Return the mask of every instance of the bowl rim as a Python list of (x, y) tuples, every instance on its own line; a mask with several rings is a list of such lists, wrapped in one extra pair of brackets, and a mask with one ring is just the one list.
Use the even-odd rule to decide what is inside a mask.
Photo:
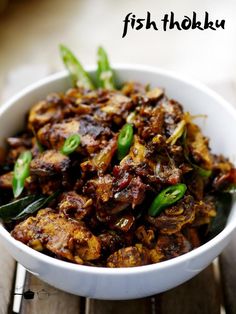
[[(102, 276), (103, 275), (121, 276), (124, 275), (128, 276), (134, 274), (151, 272), (157, 270), (163, 270), (180, 264), (184, 262), (187, 264), (198, 256), (208, 252), (207, 251), (228, 237), (236, 227), (236, 218), (235, 222), (230, 221), (221, 232), (212, 239), (193, 250), (182, 255), (169, 260), (158, 263), (147, 265), (124, 268), (114, 268), (90, 266), (75, 264), (54, 258), (34, 250), (21, 242), (14, 239), (0, 222), (0, 236), (5, 238), (9, 242), (16, 247), (22, 252), (42, 262), (50, 264), (61, 269)], [(190, 77), (171, 71), (160, 68), (160, 67), (137, 64), (130, 64), (113, 64), (114, 71), (127, 71), (138, 72), (142, 71), (150, 73), (157, 74), (176, 80), (193, 87), (208, 95), (221, 105), (236, 121), (236, 109), (227, 101), (221, 96), (211, 89), (202, 83)], [(23, 97), (37, 89), (54, 81), (69, 78), (68, 72), (66, 71), (61, 71), (46, 77), (26, 87), (11, 98), (0, 107), (0, 121), (1, 119), (1, 115)], [(95, 66), (87, 66), (86, 70), (92, 74), (95, 70)]]

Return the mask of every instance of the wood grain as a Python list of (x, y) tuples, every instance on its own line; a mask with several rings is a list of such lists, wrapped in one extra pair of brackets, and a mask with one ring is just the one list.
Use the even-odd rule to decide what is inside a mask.
[(220, 314), (220, 293), (214, 277), (213, 267), (212, 265), (203, 271), (198, 275), (192, 279), (178, 287), (168, 291), (155, 297), (155, 313), (162, 314)]
[(236, 233), (235, 231), (232, 239), (230, 243), (224, 251), (220, 257), (220, 261), (221, 277), (223, 292), (225, 301), (225, 305), (226, 313), (229, 314), (236, 314), (236, 259)]
[(152, 313), (151, 308), (151, 299), (149, 298), (145, 298), (141, 299), (124, 301), (110, 301), (91, 299), (87, 299), (86, 306), (86, 314), (150, 314)]
[(0, 250), (1, 254), (0, 261), (0, 314), (6, 314), (8, 310), (10, 303), (12, 295), (13, 282), (15, 270), (15, 262), (2, 245), (0, 242)]
[(21, 314), (40, 314), (44, 313), (57, 314), (83, 314), (80, 310), (81, 305), (81, 301), (79, 297), (74, 295), (69, 294), (59, 290), (43, 282), (34, 276), (28, 273), (25, 286), (25, 291), (29, 289), (35, 292), (35, 296), (33, 300), (27, 300), (23, 299), (22, 304)]

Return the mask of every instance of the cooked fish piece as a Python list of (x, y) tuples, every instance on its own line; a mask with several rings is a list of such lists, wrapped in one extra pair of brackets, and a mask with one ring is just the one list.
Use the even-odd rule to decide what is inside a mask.
[(52, 94), (47, 97), (47, 99), (39, 102), (32, 107), (29, 113), (28, 122), (28, 128), (36, 131), (41, 127), (46, 124), (53, 121), (58, 121), (58, 120), (63, 118), (63, 109), (64, 105), (62, 101), (60, 96), (57, 94)]
[(105, 104), (101, 109), (104, 112), (110, 115), (117, 115), (122, 116), (123, 112), (127, 114), (128, 110), (131, 108), (132, 104), (129, 98), (125, 96), (121, 93), (115, 93), (111, 92), (108, 100)]
[(42, 193), (43, 194), (50, 195), (56, 192), (62, 188), (63, 180), (62, 181), (62, 176), (58, 175), (39, 176), (33, 175), (35, 176), (32, 176), (33, 179), (38, 182), (39, 187), (40, 186)]
[(113, 197), (113, 188), (112, 190), (113, 184), (113, 178), (110, 174), (106, 174), (108, 175), (100, 176), (95, 179), (88, 180), (83, 188), (83, 191), (87, 194), (89, 194), (92, 198), (96, 200), (96, 203), (101, 202), (103, 203), (106, 202)]
[(131, 97), (131, 96), (139, 94), (142, 95), (146, 93), (147, 91), (147, 86), (144, 85), (138, 82), (130, 81), (124, 84), (122, 88), (122, 93), (127, 96)]
[(59, 212), (64, 214), (67, 217), (75, 218), (77, 220), (81, 220), (90, 214), (92, 210), (92, 206), (93, 200), (90, 198), (78, 194), (74, 191), (69, 191), (71, 192), (66, 192), (62, 194), (61, 199), (58, 205), (59, 211)]
[(107, 266), (112, 268), (117, 267), (130, 267), (146, 265), (150, 262), (149, 253), (148, 255), (148, 250), (140, 244), (136, 244), (138, 245), (134, 246), (123, 248), (117, 251), (108, 257), (107, 262)]
[(160, 106), (155, 106), (153, 107), (150, 103), (149, 105), (145, 104), (143, 104), (137, 112), (133, 122), (137, 130), (138, 135), (143, 139), (147, 140), (153, 137), (163, 133), (164, 117), (164, 111), (162, 107)]
[(120, 92), (110, 91), (106, 90), (102, 90), (100, 97), (98, 97), (97, 102), (96, 108), (94, 112), (94, 116), (95, 120), (103, 123), (111, 125), (111, 124), (120, 125), (125, 121), (129, 113), (129, 110), (133, 108), (134, 107), (134, 103), (130, 99)]
[(70, 165), (70, 161), (69, 157), (64, 155), (58, 151), (54, 150), (46, 150), (40, 154), (31, 161), (30, 167), (30, 171), (32, 175), (42, 176), (43, 177), (62, 173), (68, 170)]
[(180, 231), (186, 224), (189, 224), (193, 222), (195, 218), (195, 205), (196, 205), (192, 196), (188, 195), (174, 205), (165, 209), (161, 214), (156, 217), (147, 216), (147, 220), (154, 226), (155, 226), (160, 233), (170, 235)]
[(184, 237), (182, 233), (174, 233), (176, 234), (168, 235), (159, 235), (157, 242), (157, 247), (162, 253), (164, 255), (164, 259), (170, 259), (181, 255), (188, 252), (192, 249), (191, 243)]
[(35, 242), (37, 248), (46, 249), (55, 254), (59, 258), (70, 260), (70, 261), (81, 264), (86, 261), (95, 260), (100, 257), (101, 247), (99, 239), (92, 234), (84, 225), (76, 221), (68, 220), (63, 216), (57, 213), (51, 209), (47, 208), (39, 211), (36, 217), (31, 217), (20, 223), (13, 229), (12, 234), (14, 238), (24, 243), (33, 248), (35, 248)]
[(79, 134), (81, 138), (81, 143), (77, 150), (85, 154), (85, 152), (91, 154), (98, 150), (103, 140), (109, 139), (112, 133), (111, 133), (110, 129), (97, 122), (89, 116), (84, 116), (79, 120), (76, 118), (72, 118), (60, 121), (61, 123), (47, 124), (38, 131), (38, 137), (40, 142), (47, 147), (50, 148), (61, 149), (65, 141), (70, 135), (75, 134)]
[(38, 132), (37, 135), (40, 142), (41, 143), (48, 148), (61, 149), (65, 141), (70, 135), (79, 133), (79, 129), (80, 125), (79, 121), (75, 119), (71, 119), (69, 120), (63, 120), (62, 122), (53, 124), (47, 124), (42, 127)]

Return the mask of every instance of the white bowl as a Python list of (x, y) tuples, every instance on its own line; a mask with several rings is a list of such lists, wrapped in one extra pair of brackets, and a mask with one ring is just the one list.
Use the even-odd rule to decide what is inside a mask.
[[(151, 265), (132, 268), (124, 268), (114, 269), (83, 266), (61, 261), (37, 252), (11, 237), (4, 227), (0, 223), (0, 238), (11, 255), (31, 272), (44, 281), (60, 289), (77, 295), (101, 299), (127, 299), (144, 297), (165, 291), (182, 283), (199, 273), (203, 269), (222, 251), (229, 241), (236, 224), (236, 205), (234, 204), (226, 226), (223, 231), (207, 243), (192, 251), (174, 259)], [(184, 105), (185, 110), (195, 114), (207, 114), (208, 118), (201, 126), (205, 134), (210, 137), (210, 142), (213, 152), (221, 153), (234, 160), (236, 149), (235, 139), (236, 129), (236, 113), (232, 106), (215, 93), (206, 87), (189, 79), (184, 79), (174, 74), (155, 68), (140, 66), (121, 65), (114, 67), (119, 81), (134, 80), (154, 86), (164, 87), (168, 96), (177, 100)], [(0, 144), (4, 143), (6, 137), (14, 134), (23, 128), (25, 114), (33, 104), (52, 92), (64, 91), (71, 86), (66, 71), (46, 78), (27, 88), (0, 108), (0, 125), (1, 129)]]

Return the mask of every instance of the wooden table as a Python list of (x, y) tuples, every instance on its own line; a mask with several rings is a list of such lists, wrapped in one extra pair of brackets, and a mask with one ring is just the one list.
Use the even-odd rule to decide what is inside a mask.
[[(197, 276), (184, 284), (167, 292), (143, 299), (124, 301), (103, 301), (75, 296), (58, 290), (44, 283), (32, 275), (27, 273), (24, 291), (29, 289), (35, 293), (34, 299), (30, 300), (23, 299), (21, 310), (21, 314), (35, 314), (40, 313), (61, 314), (109, 314), (121, 314), (196, 314), (221, 314), (225, 313), (230, 314), (236, 314), (236, 231), (234, 238), (220, 257), (211, 265)], [(15, 262), (9, 255), (0, 242), (0, 314), (12, 313), (12, 303), (14, 291), (14, 286)], [(236, 86), (230, 81), (215, 83), (212, 87), (222, 94), (230, 101), (236, 103)], [(21, 72), (14, 79), (9, 81), (4, 90), (4, 95), (0, 95), (3, 98), (8, 98), (19, 89), (19, 81), (17, 77), (23, 77)], [(41, 68), (41, 72), (31, 68), (29, 74), (33, 72), (37, 74), (37, 78), (34, 75), (34, 80), (48, 73), (47, 69)], [(29, 84), (32, 79), (30, 74), (24, 81), (25, 85)]]

